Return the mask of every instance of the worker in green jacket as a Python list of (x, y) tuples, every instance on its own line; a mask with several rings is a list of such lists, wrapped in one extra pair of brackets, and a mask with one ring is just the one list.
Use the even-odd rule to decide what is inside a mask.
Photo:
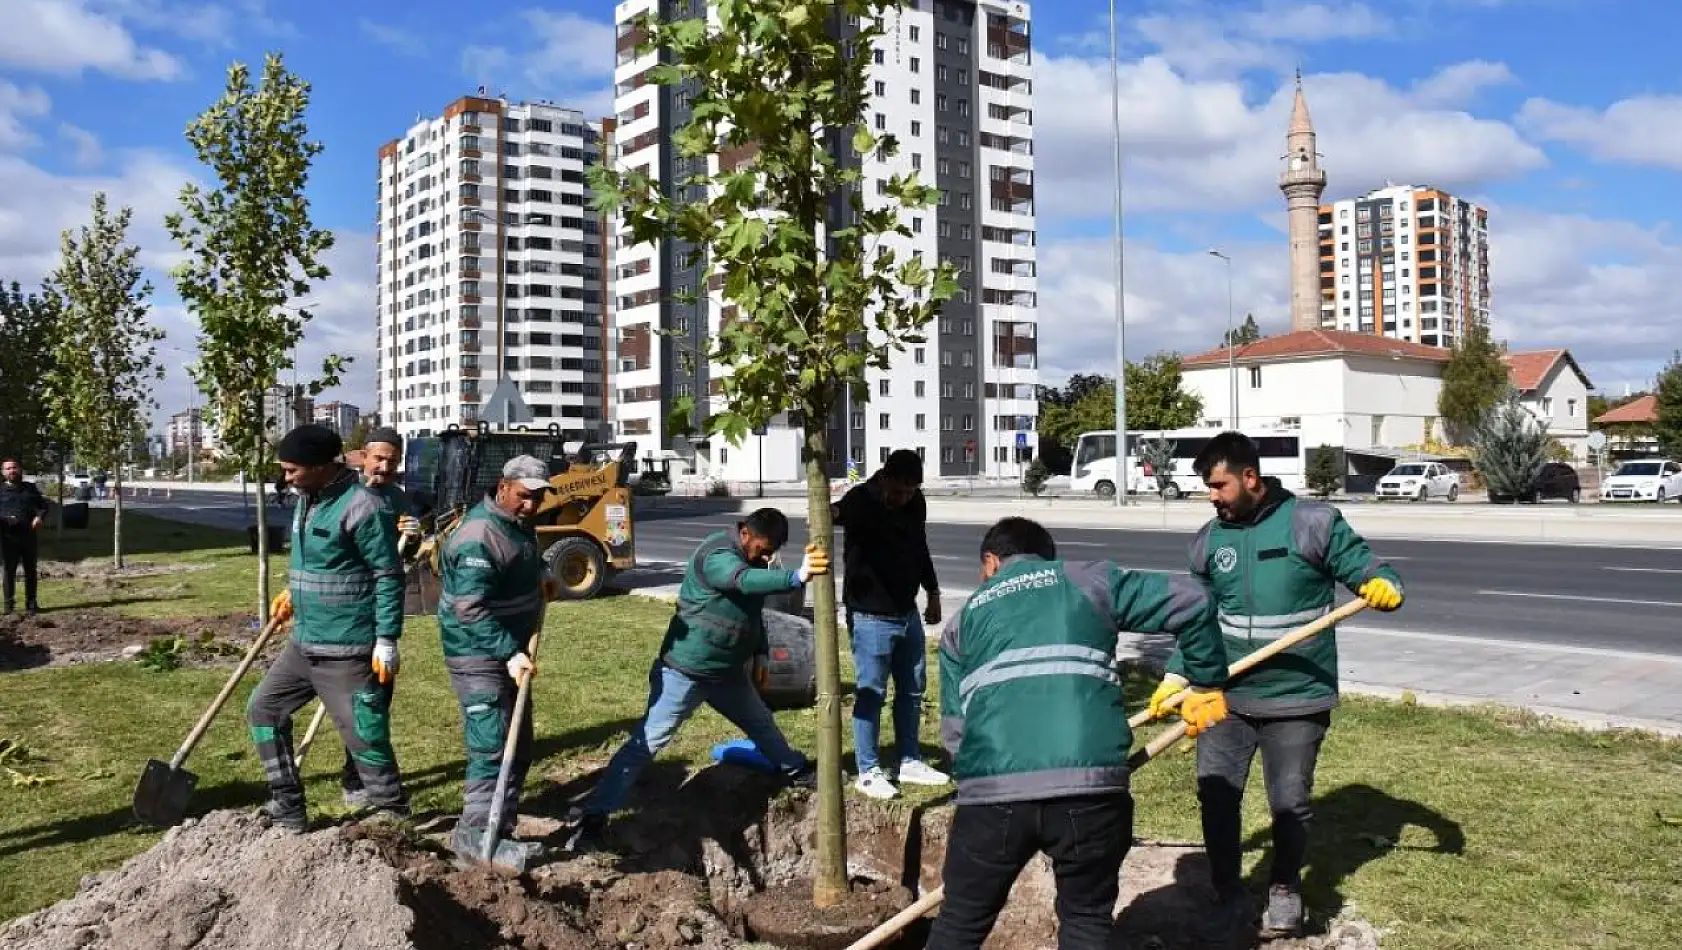
[[(412, 516), (405, 490), (397, 478), (403, 463), (403, 440), (400, 434), (388, 427), (379, 427), (372, 430), (365, 441), (362, 463), (360, 467), (364, 486), (378, 495), (386, 505), (388, 515), (394, 518), (399, 538), (399, 553), (405, 562), (413, 555), (421, 539), (421, 523)], [(352, 808), (364, 808), (369, 803), (356, 762), (347, 748), (341, 772), (341, 784), (345, 806)], [(381, 687), (387, 691), (387, 706), (391, 703), (395, 680)]]
[(945, 626), (939, 652), (942, 741), (953, 757), (958, 798), (943, 867), (945, 899), (926, 946), (931, 950), (980, 950), (1024, 865), (1042, 850), (1050, 857), (1056, 877), (1060, 950), (1098, 950), (1109, 947), (1121, 865), (1131, 845), (1133, 813), (1128, 762), (1132, 741), (1116, 653), (1119, 632), (1166, 633), (1178, 639), (1193, 692), (1183, 706), (1189, 734), (1198, 734), (1226, 716), (1221, 689), (1228, 666), (1212, 601), (1189, 577), (1124, 569), (1112, 563), (1058, 561), (1054, 540), (1044, 527), (1026, 518), (1008, 517), (989, 528), (980, 547), (982, 584)]
[[(495, 492), (472, 508), (446, 541), (440, 558), (442, 588), (437, 614), (446, 667), (461, 708), (467, 757), (464, 809), (451, 838), (456, 854), (476, 860), (488, 824), (521, 676), (536, 674), (529, 643), (542, 624), (545, 600), (553, 599), (556, 585), (545, 569), (531, 521), (549, 488), (547, 465), (524, 454), (506, 462)], [(505, 793), (493, 862), (522, 871), (541, 848), (536, 844), (512, 841), (519, 796), (531, 762), (533, 712), (529, 708), (523, 718)]]
[(319, 695), (358, 768), (370, 806), (401, 816), (409, 811), (390, 737), (388, 686), (399, 670), (398, 640), (403, 626), (403, 571), (398, 557), (396, 524), (380, 497), (363, 486), (356, 472), (338, 462), (343, 442), (329, 429), (314, 424), (294, 428), (280, 442), (277, 452), (286, 481), (298, 494), (292, 525), (288, 588), (271, 605), (271, 616), (294, 621), (294, 633), (247, 703), (248, 722), (270, 786), (271, 799), (263, 810), (278, 825), (298, 832), (308, 827), (303, 791), (293, 757), (291, 716)]
[[(1381, 611), (1395, 610), (1403, 601), (1402, 581), (1391, 566), (1377, 557), (1334, 507), (1323, 502), (1300, 500), (1273, 478), (1261, 477), (1258, 447), (1243, 433), (1225, 432), (1212, 439), (1193, 464), (1206, 485), (1217, 515), (1193, 538), (1189, 553), (1191, 574), (1209, 589), (1218, 606), (1227, 655), (1233, 662), (1331, 611), (1339, 583)], [(1318, 754), (1339, 698), (1336, 629), (1329, 629), (1252, 670), (1226, 687), (1231, 717), (1199, 740), (1197, 750), (1198, 789), (1204, 836), (1221, 919), (1235, 928), (1248, 927), (1256, 918), (1241, 879), (1241, 804), (1253, 757), (1260, 750), (1272, 821), (1273, 849), (1269, 895), (1261, 926), (1263, 937), (1300, 935), (1305, 920), (1300, 883), (1312, 813), (1311, 795)], [(1151, 712), (1165, 716), (1162, 703), (1185, 684), (1186, 657), (1179, 652), (1170, 657), (1167, 674), (1151, 699)]]
[(750, 513), (733, 531), (721, 531), (704, 540), (688, 561), (673, 617), (649, 674), (650, 691), (646, 716), (616, 753), (585, 806), (568, 848), (578, 851), (600, 847), (608, 816), (622, 806), (642, 769), (670, 742), (679, 727), (704, 704), (712, 707), (741, 730), (792, 785), (812, 786), (816, 771), (804, 755), (790, 747), (760, 695), (769, 675), (768, 647), (761, 614), (766, 596), (800, 587), (830, 568), (827, 553), (809, 544), (800, 568), (793, 571), (766, 568), (770, 558), (788, 539), (788, 519), (777, 509), (763, 508)]

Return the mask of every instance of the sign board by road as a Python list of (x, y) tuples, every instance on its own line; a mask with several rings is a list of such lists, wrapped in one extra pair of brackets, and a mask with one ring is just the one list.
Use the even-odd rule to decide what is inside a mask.
[(1015, 443), (1018, 448), (1025, 448), (1028, 443), (1028, 437), (1026, 432), (1016, 432), (1016, 441)]
[(1598, 451), (1604, 447), (1607, 441), (1607, 437), (1604, 432), (1598, 431), (1591, 432), (1587, 438), (1587, 444), (1590, 449), (1594, 451)]

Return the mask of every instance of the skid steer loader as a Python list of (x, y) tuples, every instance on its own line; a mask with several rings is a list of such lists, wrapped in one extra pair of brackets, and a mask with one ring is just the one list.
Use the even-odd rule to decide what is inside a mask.
[(436, 609), (439, 556), (452, 531), (473, 505), (495, 490), (505, 463), (518, 455), (530, 455), (548, 463), (550, 486), (533, 521), (546, 563), (560, 581), (563, 599), (586, 599), (596, 596), (613, 573), (635, 567), (635, 531), (632, 493), (627, 483), (634, 468), (636, 443), (590, 443), (570, 438), (557, 424), (545, 429), (492, 430), (483, 424), (475, 429), (451, 427), (433, 438), (411, 440), (405, 482), (425, 532), (422, 561), (429, 575), (411, 583), (411, 612), (426, 613)]

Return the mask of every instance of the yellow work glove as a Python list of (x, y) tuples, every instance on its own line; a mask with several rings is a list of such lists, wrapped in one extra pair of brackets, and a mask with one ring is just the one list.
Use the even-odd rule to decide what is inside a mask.
[(1382, 611), (1392, 611), (1398, 608), (1404, 600), (1401, 590), (1386, 578), (1375, 577), (1362, 584), (1357, 594), (1373, 608)]
[(1149, 699), (1148, 709), (1153, 720), (1160, 719), (1173, 714), (1174, 710), (1165, 708), (1164, 704), (1168, 700), (1182, 691), (1189, 685), (1189, 681), (1185, 678), (1176, 674), (1167, 673)]
[(293, 614), (291, 597), (288, 589), (281, 592), (272, 598), (270, 606), (270, 616), (272, 621), (276, 623), (283, 623), (292, 618)]
[(422, 533), (422, 527), (420, 521), (412, 516), (404, 515), (398, 518), (396, 524), (399, 533), (410, 539), (419, 538)]
[(371, 663), (377, 682), (382, 686), (388, 686), (393, 683), (400, 667), (400, 658), (397, 644), (395, 640), (379, 638), (376, 643)]
[(805, 556), (800, 567), (796, 572), (799, 579), (802, 584), (808, 583), (811, 577), (828, 573), (830, 566), (828, 554), (814, 544), (808, 544), (805, 550)]
[(1187, 727), (1186, 734), (1193, 737), (1210, 728), (1226, 718), (1228, 711), (1223, 692), (1219, 690), (1199, 690), (1191, 693), (1180, 705), (1180, 714)]

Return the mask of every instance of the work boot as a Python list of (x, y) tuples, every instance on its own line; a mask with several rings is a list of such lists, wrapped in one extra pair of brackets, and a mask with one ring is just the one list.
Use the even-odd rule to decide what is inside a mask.
[(588, 812), (582, 815), (577, 826), (564, 843), (564, 849), (573, 854), (582, 854), (606, 850), (605, 832), (607, 825), (607, 816)]
[(1267, 909), (1260, 930), (1260, 936), (1269, 939), (1300, 936), (1303, 932), (1304, 916), (1303, 900), (1299, 890), (1290, 886), (1276, 884), (1270, 889)]
[(1211, 921), (1217, 931), (1224, 935), (1237, 935), (1256, 924), (1256, 913), (1250, 895), (1240, 883), (1216, 889), (1215, 905), (1211, 914)]
[[(518, 872), (523, 872), (542, 855), (544, 849), (540, 843), (515, 841), (505, 837), (499, 837), (491, 859), (493, 864)], [(457, 856), (465, 860), (476, 862), (480, 860), (485, 829), (471, 828), (458, 824), (452, 834), (451, 841), (452, 849)]]
[(811, 790), (816, 788), (817, 776), (815, 763), (809, 762), (803, 766), (791, 772), (783, 772), (783, 779), (788, 787)]
[(305, 833), (309, 827), (306, 809), (300, 804), (295, 806), (285, 804), (276, 799), (271, 799), (260, 808), (260, 814), (269, 819), (275, 826), (294, 833)]
[(371, 803), (365, 788), (343, 788), (343, 804), (348, 809), (358, 810), (369, 807)]

